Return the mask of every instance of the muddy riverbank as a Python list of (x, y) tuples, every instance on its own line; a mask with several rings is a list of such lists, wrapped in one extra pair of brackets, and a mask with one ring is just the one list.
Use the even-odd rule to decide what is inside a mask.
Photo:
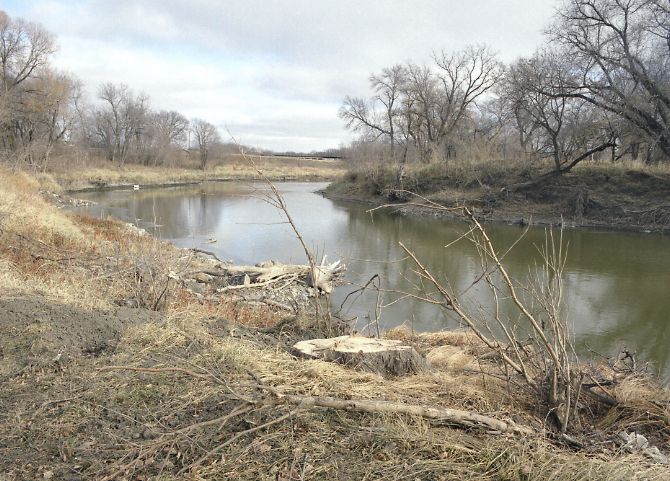
[(478, 218), (485, 221), (524, 225), (549, 225), (570, 227), (601, 228), (643, 232), (670, 232), (670, 174), (662, 170), (649, 170), (617, 168), (596, 165), (583, 167), (562, 176), (550, 177), (542, 182), (515, 190), (508, 188), (523, 180), (528, 182), (528, 176), (513, 172), (498, 176), (474, 171), (468, 174), (471, 178), (451, 177), (443, 171), (419, 171), (415, 177), (404, 181), (404, 189), (418, 195), (397, 191), (397, 184), (391, 172), (370, 174), (355, 171), (332, 183), (323, 193), (330, 198), (363, 202), (375, 207), (390, 204), (392, 209), (404, 214), (448, 218), (458, 217), (447, 210), (438, 210), (426, 206), (429, 200), (447, 208), (466, 206), (472, 209)]

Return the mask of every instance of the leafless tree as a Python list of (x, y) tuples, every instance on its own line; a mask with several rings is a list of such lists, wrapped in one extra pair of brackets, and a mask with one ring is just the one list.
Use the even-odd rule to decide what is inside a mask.
[[(40, 74), (43, 78), (48, 77), (47, 67), (50, 56), (55, 52), (55, 45), (52, 36), (39, 25), (19, 19), (11, 19), (4, 11), (0, 12), (0, 146), (14, 153), (17, 158), (24, 157), (26, 153), (32, 158), (30, 151), (26, 151), (26, 146), (32, 144), (37, 124), (43, 119), (36, 118), (38, 105), (46, 105), (53, 96), (37, 90)], [(53, 79), (42, 83), (42, 86), (54, 86)]]
[(57, 143), (66, 139), (76, 119), (75, 103), (81, 94), (81, 82), (69, 75), (47, 69), (41, 69), (41, 76), (25, 81), (26, 89), (21, 92), (21, 110), (16, 112), (14, 120), (14, 134), (23, 151), (24, 157), (34, 168), (46, 169), (51, 152)]
[(435, 137), (437, 145), (447, 149), (447, 156), (451, 154), (449, 145), (454, 133), (466, 116), (470, 108), (484, 95), (496, 85), (503, 75), (503, 67), (501, 62), (497, 60), (495, 53), (485, 46), (470, 46), (454, 54), (444, 51), (433, 55), (437, 70), (436, 74), (440, 88), (440, 93), (437, 115), (438, 123)]
[(52, 35), (40, 26), (20, 19), (12, 20), (4, 11), (0, 11), (0, 57), (1, 79), (3, 90), (6, 93), (28, 79), (40, 68), (47, 66), (49, 58), (56, 50)]
[(144, 95), (135, 96), (125, 84), (104, 83), (100, 88), (98, 94), (99, 98), (102, 102), (102, 106), (96, 110), (94, 116), (96, 136), (104, 148), (110, 161), (123, 165), (132, 147), (142, 149), (142, 136), (147, 124), (148, 100)]
[(400, 109), (399, 107), (404, 85), (406, 81), (404, 66), (398, 64), (390, 68), (383, 69), (380, 75), (371, 75), (370, 82), (375, 94), (373, 98), (383, 106), (383, 114), (384, 120), (391, 147), (391, 156), (395, 158), (395, 149), (397, 140), (396, 125), (396, 119), (400, 114)]
[(180, 148), (185, 142), (189, 123), (187, 118), (178, 112), (172, 111), (160, 110), (162, 111), (149, 113), (148, 124), (144, 137), (146, 138), (147, 150), (145, 157), (145, 163), (150, 163), (154, 165), (164, 162), (167, 155), (171, 148)]
[(601, 109), (622, 117), (638, 130), (653, 150), (657, 149), (665, 158), (670, 158), (670, 47), (669, 42), (670, 9), (666, 0), (567, 0), (561, 9), (557, 23), (551, 32), (552, 38), (560, 42), (568, 48), (573, 64), (579, 75), (569, 94), (575, 98), (580, 98)]
[(434, 54), (435, 68), (414, 64), (398, 65), (382, 70), (381, 74), (371, 76), (370, 80), (374, 94), (370, 100), (357, 97), (347, 97), (340, 111), (340, 117), (345, 120), (347, 127), (365, 134), (371, 139), (388, 141), (393, 155), (398, 144), (403, 142), (405, 149), (402, 158), (403, 162), (410, 144), (420, 152), (423, 160), (428, 161), (436, 154), (444, 158), (453, 155), (453, 142), (458, 129), (465, 130), (478, 100), (482, 98), (499, 80), (503, 72), (502, 65), (487, 47), (468, 47), (458, 52)]
[(191, 120), (191, 130), (198, 145), (200, 162), (200, 168), (204, 170), (208, 161), (210, 150), (214, 145), (220, 142), (220, 136), (215, 126), (207, 121), (198, 118)]
[(518, 60), (510, 69), (506, 78), (508, 102), (513, 110), (520, 132), (520, 138), (525, 148), (532, 147), (535, 154), (550, 156), (553, 160), (556, 173), (573, 168), (577, 163), (595, 152), (599, 152), (613, 145), (613, 137), (602, 117), (590, 104), (583, 99), (564, 94), (574, 81), (567, 58), (558, 52), (545, 50), (537, 53), (531, 58)]

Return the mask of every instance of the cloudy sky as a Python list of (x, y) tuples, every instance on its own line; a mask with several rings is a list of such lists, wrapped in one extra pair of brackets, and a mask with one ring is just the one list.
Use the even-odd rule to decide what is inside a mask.
[(432, 50), (456, 50), (468, 44), (484, 43), (493, 47), (505, 61), (531, 53), (542, 41), (542, 30), (551, 18), (558, 0), (115, 0), (0, 0), (0, 7), (11, 16), (39, 22), (56, 35), (59, 48), (54, 65), (77, 75), (85, 84), (92, 98), (101, 82), (127, 83), (134, 91), (148, 94), (155, 109), (175, 109), (190, 117), (202, 117), (223, 129), (227, 128), (245, 144), (278, 150), (308, 151), (336, 147), (352, 138), (336, 115), (345, 95), (368, 95), (368, 75), (392, 64), (405, 61), (428, 62)]

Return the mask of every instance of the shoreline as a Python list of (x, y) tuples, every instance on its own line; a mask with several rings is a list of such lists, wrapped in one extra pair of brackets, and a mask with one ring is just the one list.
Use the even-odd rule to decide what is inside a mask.
[[(583, 179), (557, 179), (569, 185), (561, 192), (562, 185), (549, 185), (535, 191), (519, 193), (503, 193), (487, 187), (466, 189), (443, 186), (438, 189), (420, 193), (423, 197), (448, 209), (466, 206), (471, 209), (478, 219), (486, 223), (546, 227), (552, 226), (565, 228), (666, 235), (670, 234), (670, 203), (666, 203), (664, 196), (670, 197), (670, 193), (660, 192), (656, 198), (651, 197), (648, 192), (638, 195), (633, 191), (620, 194), (611, 192), (612, 187), (602, 188), (591, 185), (583, 185)], [(387, 206), (389, 211), (402, 215), (440, 219), (461, 219), (459, 215), (446, 211), (441, 211), (419, 204), (423, 201), (417, 197), (417, 202), (391, 200), (381, 194), (393, 189), (372, 192), (367, 185), (346, 180), (332, 183), (319, 193), (332, 200), (359, 203), (376, 208)], [(670, 181), (665, 188), (670, 192)]]
[[(260, 177), (253, 177), (242, 176), (238, 177), (218, 177), (206, 178), (189, 181), (184, 181), (149, 183), (115, 183), (99, 185), (94, 185), (62, 190), (66, 194), (72, 194), (88, 192), (98, 192), (122, 190), (133, 190), (137, 184), (140, 190), (144, 190), (177, 187), (183, 186), (198, 185), (207, 182), (262, 182), (265, 180)], [(310, 176), (306, 177), (296, 176), (275, 176), (267, 178), (271, 181), (276, 182), (304, 182), (308, 183), (325, 182), (331, 182), (336, 179), (329, 177)]]
[[(525, 216), (485, 216), (478, 219), (487, 224), (497, 224), (538, 227), (560, 227), (566, 229), (582, 229), (609, 232), (622, 232), (629, 233), (666, 235), (670, 234), (670, 228), (657, 228), (646, 226), (638, 226), (596, 223), (582, 223), (566, 222), (559, 219), (535, 218), (531, 215)], [(405, 203), (393, 203), (383, 202), (379, 199), (375, 199), (364, 197), (354, 197), (331, 193), (326, 188), (317, 192), (330, 200), (369, 206), (375, 208), (388, 207), (387, 211), (397, 215), (430, 218), (437, 220), (464, 220), (461, 216), (444, 211), (442, 212), (427, 207)]]

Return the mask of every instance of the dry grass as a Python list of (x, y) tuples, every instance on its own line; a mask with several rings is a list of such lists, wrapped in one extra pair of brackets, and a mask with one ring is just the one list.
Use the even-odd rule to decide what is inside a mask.
[[(391, 381), (373, 374), (357, 372), (335, 364), (298, 360), (272, 345), (271, 340), (247, 335), (243, 328), (220, 336), (216, 319), (197, 319), (185, 313), (170, 314), (161, 322), (129, 328), (113, 355), (68, 366), (65, 372), (47, 370), (31, 375), (30, 402), (9, 405), (9, 412), (18, 422), (2, 426), (0, 435), (12, 441), (2, 452), (5, 462), (21, 454), (26, 442), (38, 447), (27, 466), (14, 465), (14, 479), (42, 476), (46, 470), (60, 474), (73, 471), (95, 479), (184, 479), (184, 475), (174, 474), (238, 435), (237, 440), (187, 472), (188, 479), (347, 479), (501, 479), (516, 480), (665, 479), (668, 469), (629, 454), (575, 453), (550, 444), (540, 436), (526, 439), (477, 435), (401, 415), (374, 415), (325, 410), (295, 411), (283, 420), (250, 434), (239, 434), (282, 417), (294, 409), (273, 396), (266, 397), (253, 387), (258, 383), (287, 394), (328, 395), (343, 398), (380, 399), (477, 410), (503, 418), (516, 416), (531, 424), (532, 420), (510, 397), (504, 403), (494, 381), (483, 391), (479, 376), (445, 371)], [(15, 399), (30, 388), (19, 378), (2, 388), (1, 397), (11, 391)], [(108, 365), (155, 368), (158, 372), (141, 372), (125, 370), (95, 371)], [(249, 409), (226, 422), (206, 423), (243, 408)], [(252, 406), (243, 400), (249, 397), (266, 400)], [(75, 377), (87, 387), (84, 391), (69, 381)], [(104, 438), (90, 435), (105, 432)]]
[[(549, 161), (521, 159), (458, 159), (428, 164), (418, 163), (406, 164), (403, 188), (412, 192), (434, 196), (446, 196), (447, 192), (461, 191), (461, 195), (470, 190), (482, 190), (493, 189), (495, 194), (501, 188), (525, 181), (551, 171), (553, 167)], [(390, 190), (397, 189), (397, 165), (373, 162), (365, 164), (354, 163), (339, 185), (340, 189), (347, 185), (352, 186), (356, 185), (369, 194), (384, 195)], [(638, 172), (652, 176), (670, 176), (670, 164), (646, 164), (640, 161), (623, 160), (615, 163), (600, 161), (584, 161), (568, 175), (582, 179), (595, 176), (599, 178), (604, 175), (616, 178), (631, 172)], [(338, 188), (337, 182), (334, 188)]]
[(37, 193), (40, 188), (39, 181), (23, 173), (13, 173), (0, 169), (0, 228), (13, 231), (22, 235), (26, 235), (48, 244), (64, 246), (77, 244), (84, 241), (84, 237), (78, 227), (66, 216), (60, 215), (55, 207), (40, 199)]
[[(132, 164), (120, 168), (103, 165), (55, 173), (53, 177), (59, 185), (68, 190), (75, 190), (84, 188), (134, 184), (148, 185), (198, 182), (215, 179), (228, 180), (251, 180), (259, 179), (258, 173), (240, 156), (230, 156), (223, 161), (203, 171), (195, 169), (160, 167), (148, 167)], [(282, 159), (269, 157), (261, 157), (257, 159), (259, 168), (271, 179), (284, 180), (331, 180), (342, 176), (346, 170), (343, 161), (320, 161), (295, 158)]]
[[(7, 480), (40, 479), (148, 479), (167, 480), (269, 479), (287, 481), (302, 479), (481, 479), (502, 480), (668, 479), (668, 468), (631, 454), (618, 453), (612, 439), (621, 428), (656, 433), (652, 440), (667, 450), (667, 409), (652, 403), (667, 398), (667, 392), (636, 378), (619, 384), (614, 394), (626, 403), (616, 409), (592, 412), (600, 434), (594, 449), (576, 452), (550, 442), (541, 432), (543, 411), (522, 391), (500, 378), (496, 360), (477, 360), (482, 346), (464, 331), (416, 335), (400, 328), (387, 335), (412, 343), (431, 356), (436, 369), (425, 374), (391, 380), (331, 363), (295, 359), (287, 350), (295, 333), (250, 329), (243, 325), (267, 327), (277, 321), (275, 312), (249, 309), (237, 302), (208, 303), (168, 280), (169, 271), (181, 272), (191, 268), (193, 260), (182, 251), (127, 229), (122, 223), (68, 215), (38, 199), (38, 183), (21, 175), (1, 185), (0, 194), (12, 203), (2, 220), (0, 239), (0, 285), (12, 287), (2, 297), (31, 295), (45, 306), (55, 306), (54, 300), (82, 308), (82, 319), (88, 319), (100, 305), (114, 314), (113, 300), (131, 298), (151, 308), (166, 285), (171, 291), (151, 322), (130, 323), (112, 348), (62, 361), (30, 365), (0, 382), (0, 477)], [(321, 409), (297, 409), (278, 394), (370, 399), (471, 410), (537, 428), (538, 435), (524, 438), (465, 431), (404, 415), (368, 414)]]

